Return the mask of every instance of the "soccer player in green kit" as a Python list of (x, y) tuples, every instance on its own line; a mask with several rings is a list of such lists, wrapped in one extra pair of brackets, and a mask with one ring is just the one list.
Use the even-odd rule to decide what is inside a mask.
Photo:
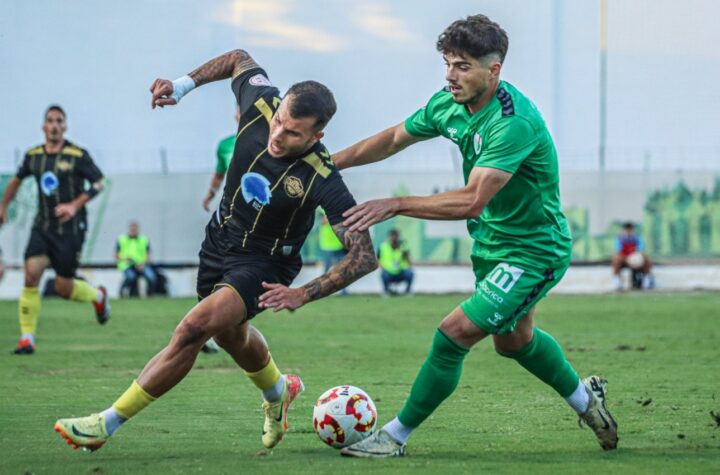
[(533, 326), (534, 305), (562, 278), (570, 262), (572, 239), (559, 201), (559, 177), (556, 150), (543, 120), (533, 103), (499, 76), (509, 43), (505, 30), (485, 16), (477, 15), (452, 23), (440, 36), (436, 44), (446, 63), (448, 86), (431, 97), (427, 105), (404, 121), (332, 156), (339, 169), (380, 161), (417, 142), (442, 135), (457, 144), (463, 156), (464, 188), (425, 197), (412, 196), (369, 201), (344, 212), (349, 230), (365, 230), (372, 225), (397, 215), (440, 220), (465, 220), (474, 243), (471, 257), (476, 278), (476, 292), (444, 318), (436, 331), (428, 357), (418, 373), (409, 396), (399, 415), (370, 437), (341, 451), (343, 455), (362, 457), (403, 456), (409, 435), (455, 390), (461, 375), (463, 361), (471, 346), (491, 335), (497, 353), (514, 360), (561, 395), (595, 434), (603, 450), (617, 448), (617, 425), (605, 406), (605, 380), (595, 375), (581, 380), (551, 335)]
[[(216, 154), (216, 168), (211, 180), (208, 192), (204, 198), (202, 204), (205, 211), (210, 211), (210, 204), (222, 185), (234, 152), (237, 136), (235, 132), (221, 140), (218, 144)], [(234, 117), (236, 123), (240, 123), (240, 111), (236, 105)]]

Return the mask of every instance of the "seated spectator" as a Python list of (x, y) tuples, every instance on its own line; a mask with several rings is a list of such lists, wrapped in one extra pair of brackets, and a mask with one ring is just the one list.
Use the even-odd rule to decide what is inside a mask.
[(652, 264), (649, 258), (644, 252), (644, 243), (642, 239), (634, 233), (634, 226), (632, 222), (628, 222), (623, 225), (624, 231), (617, 239), (615, 248), (616, 254), (612, 257), (613, 279), (613, 286), (614, 290), (619, 291), (623, 288), (620, 272), (623, 268), (628, 267), (633, 271), (633, 281), (638, 280), (639, 285), (633, 285), (645, 289), (651, 288), (653, 282), (651, 272)]
[(388, 234), (388, 240), (382, 243), (379, 249), (378, 256), (379, 265), (381, 269), (381, 275), (384, 291), (386, 295), (397, 295), (397, 292), (393, 290), (391, 284), (402, 283), (406, 283), (405, 294), (410, 294), (414, 275), (413, 271), (410, 268), (411, 264), (408, 250), (406, 244), (399, 238), (399, 234), (397, 230), (393, 229)]
[(130, 222), (128, 233), (120, 236), (117, 241), (115, 255), (117, 262), (118, 269), (123, 273), (123, 281), (120, 292), (121, 296), (126, 295), (137, 295), (137, 287), (138, 279), (141, 275), (147, 282), (148, 294), (152, 294), (156, 287), (157, 281), (157, 275), (150, 263), (151, 259), (151, 253), (149, 240), (145, 235), (139, 234), (139, 227), (137, 222)]

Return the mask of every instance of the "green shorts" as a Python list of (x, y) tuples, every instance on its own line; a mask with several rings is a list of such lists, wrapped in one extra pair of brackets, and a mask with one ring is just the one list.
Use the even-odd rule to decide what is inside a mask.
[(473, 259), (473, 265), (476, 276), (476, 289), (474, 294), (461, 304), (461, 308), (474, 324), (484, 331), (493, 334), (511, 333), (520, 319), (560, 280), (567, 270), (567, 265), (554, 269), (531, 268), (523, 264), (495, 261)]

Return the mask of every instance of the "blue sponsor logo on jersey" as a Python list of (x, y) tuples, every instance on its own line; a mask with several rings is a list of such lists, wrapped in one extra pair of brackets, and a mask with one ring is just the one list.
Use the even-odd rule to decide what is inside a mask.
[(265, 205), (269, 204), (272, 194), (270, 188), (270, 181), (262, 175), (254, 172), (248, 172), (241, 177), (241, 188), (243, 197), (247, 203), (254, 204)]
[(51, 171), (47, 171), (41, 175), (40, 182), (40, 186), (42, 191), (46, 196), (50, 196), (59, 186), (59, 181), (56, 175)]

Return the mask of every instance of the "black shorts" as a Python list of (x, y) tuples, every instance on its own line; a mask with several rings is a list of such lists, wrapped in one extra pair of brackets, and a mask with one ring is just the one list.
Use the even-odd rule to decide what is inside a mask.
[(246, 250), (238, 251), (237, 246), (230, 242), (224, 230), (220, 229), (213, 218), (206, 228), (206, 237), (202, 244), (199, 254), (200, 261), (197, 280), (197, 292), (200, 299), (207, 297), (218, 287), (227, 286), (235, 290), (241, 297), (247, 309), (247, 320), (264, 310), (258, 307), (258, 298), (265, 290), (262, 286), (262, 282), (275, 283), (290, 285), (301, 269), (302, 263), (300, 257), (291, 259), (285, 258), (279, 258)]
[(32, 228), (31, 235), (25, 253), (25, 259), (38, 256), (48, 256), (52, 267), (58, 276), (68, 278), (74, 278), (79, 264), (80, 256), (85, 237), (84, 233), (74, 234), (60, 234), (52, 230), (45, 231), (37, 228)]

